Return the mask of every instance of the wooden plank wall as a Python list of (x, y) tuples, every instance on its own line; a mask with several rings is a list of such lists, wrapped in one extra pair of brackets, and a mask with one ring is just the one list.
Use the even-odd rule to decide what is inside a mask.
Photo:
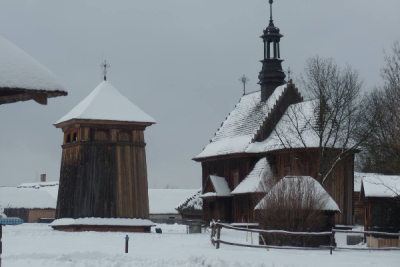
[(38, 223), (40, 218), (55, 218), (55, 209), (34, 209), (29, 211), (29, 217), (28, 222), (33, 223)]
[(202, 181), (203, 189), (207, 178), (210, 175), (215, 175), (223, 177), (227, 180), (229, 188), (232, 190), (234, 189), (234, 183), (232, 173), (232, 171), (239, 170), (239, 183), (244, 179), (256, 162), (257, 162), (258, 158), (252, 157), (241, 157), (243, 158), (222, 159), (222, 160), (202, 162)]
[(255, 222), (255, 213), (254, 209), (257, 201), (256, 199), (256, 195), (252, 194), (243, 194), (241, 195), (235, 195), (234, 198), (234, 222), (247, 223), (251, 223)]
[[(222, 160), (202, 162), (202, 188), (205, 189), (205, 183), (209, 175), (215, 175), (223, 177), (227, 180), (228, 186), (232, 191), (234, 187), (233, 171), (239, 171), (239, 183), (244, 179), (258, 159), (253, 157), (244, 157), (242, 158), (222, 159)], [(215, 201), (215, 211), (209, 211), (209, 201), (203, 201), (203, 220), (207, 221), (218, 218), (227, 222), (231, 222), (234, 218), (234, 212), (235, 208), (232, 197), (228, 198), (218, 198)], [(209, 192), (211, 188), (206, 188), (206, 191)]]
[(19, 209), (11, 208), (5, 208), (4, 210), (4, 214), (8, 217), (16, 217), (21, 218), (24, 222), (28, 222), (29, 220), (29, 209), (17, 208)]
[(364, 205), (363, 201), (359, 199), (360, 192), (354, 192), (353, 199), (354, 205), (355, 223), (357, 225), (364, 225), (364, 221), (365, 213)]
[[(335, 215), (335, 220), (337, 224), (353, 225), (353, 221), (354, 207), (353, 203), (354, 181), (354, 156), (349, 156), (338, 163), (334, 169), (329, 180), (324, 184), (324, 188), (337, 203), (341, 211), (342, 212)], [(280, 179), (287, 175), (307, 175), (317, 179), (318, 169), (317, 162), (318, 155), (317, 153), (313, 154), (308, 152), (302, 152), (301, 150), (295, 151), (293, 151), (276, 154), (276, 166), (279, 180)]]
[(400, 239), (395, 237), (391, 238), (387, 238), (381, 239), (383, 238), (378, 238), (371, 236), (367, 235), (366, 237), (367, 241), (367, 247), (376, 248), (395, 247), (400, 247)]
[[(148, 191), (146, 157), (144, 140), (143, 133), (136, 133), (137, 139), (132, 142), (119, 142), (79, 141), (74, 144), (64, 146), (63, 151), (60, 176), (60, 186), (58, 198), (56, 218), (100, 217), (145, 218), (149, 217)], [(90, 139), (95, 138), (96, 134), (92, 132)], [(83, 131), (84, 135), (88, 135), (88, 131)], [(82, 136), (86, 141), (89, 136)]]

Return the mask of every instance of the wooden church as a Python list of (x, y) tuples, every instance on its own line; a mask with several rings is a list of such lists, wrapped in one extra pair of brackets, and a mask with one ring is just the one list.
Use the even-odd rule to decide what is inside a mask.
[(108, 231), (133, 231), (148, 232), (153, 224), (148, 220), (149, 214), (148, 187), (144, 132), (147, 127), (155, 123), (154, 119), (143, 111), (120, 93), (104, 76), (104, 80), (81, 102), (55, 124), (56, 128), (61, 128), (64, 134), (63, 140), (59, 190), (56, 213), (56, 220), (51, 226), (55, 229), (69, 231), (85, 231), (89, 230)]
[[(264, 181), (270, 179), (278, 181), (286, 176), (310, 176), (317, 179), (318, 169), (317, 160), (318, 154), (311, 151), (319, 146), (313, 143), (307, 144), (306, 148), (301, 144), (296, 144), (288, 148), (281, 146), (277, 137), (275, 129), (285, 123), (282, 118), (295, 110), (288, 107), (297, 107), (307, 110), (313, 101), (304, 101), (293, 83), (284, 81), (286, 77), (282, 67), (282, 63), (280, 47), (281, 36), (279, 28), (275, 27), (272, 18), (272, 1), (270, 0), (271, 8), (271, 18), (268, 26), (263, 32), (264, 55), (262, 61), (262, 68), (259, 74), (260, 91), (243, 95), (231, 113), (226, 117), (210, 142), (193, 160), (202, 163), (203, 209), (203, 221), (218, 219), (226, 222), (245, 223), (255, 222), (254, 208), (256, 204), (254, 200), (259, 199), (265, 194)], [(339, 206), (340, 212), (335, 214), (335, 223), (340, 224), (353, 224), (353, 209), (354, 155), (350, 155), (338, 163), (334, 169), (328, 182), (324, 184), (324, 188)]]

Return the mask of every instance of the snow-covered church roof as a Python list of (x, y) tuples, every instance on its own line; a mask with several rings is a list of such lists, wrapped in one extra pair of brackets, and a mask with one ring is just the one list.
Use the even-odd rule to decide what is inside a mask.
[(232, 191), (232, 195), (238, 194), (255, 193), (260, 192), (265, 192), (265, 188), (266, 184), (262, 184), (267, 180), (264, 179), (272, 178), (272, 171), (270, 166), (266, 158), (261, 158), (256, 164), (253, 169), (237, 187)]
[(198, 159), (215, 156), (237, 153), (244, 153), (259, 130), (276, 104), (287, 88), (286, 84), (276, 88), (269, 98), (264, 102), (261, 101), (261, 93), (260, 91), (244, 95), (234, 109), (228, 116), (216, 133), (209, 144), (205, 147), (203, 151), (197, 155), (194, 159)]
[(203, 194), (199, 197), (229, 197), (231, 192), (231, 191), (225, 178), (226, 177), (222, 177), (213, 175), (209, 175), (208, 179), (207, 179), (206, 183), (210, 182), (211, 183), (214, 190), (214, 192), (203, 192)]
[(67, 114), (55, 123), (56, 125), (70, 120), (77, 119), (100, 120), (118, 121), (129, 122), (155, 123), (155, 120), (119, 92), (112, 84), (107, 81), (102, 81), (90, 94)]
[(16, 90), (20, 89), (45, 91), (58, 91), (60, 94), (53, 96), (66, 95), (66, 88), (60, 81), (58, 77), (36, 60), (19, 48), (0, 35), (0, 90), (8, 89), (12, 89)]

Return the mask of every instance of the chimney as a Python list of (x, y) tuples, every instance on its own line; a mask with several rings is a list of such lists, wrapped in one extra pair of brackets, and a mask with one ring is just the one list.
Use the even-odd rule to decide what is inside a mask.
[(42, 182), (46, 182), (46, 174), (42, 173), (40, 176), (40, 181)]

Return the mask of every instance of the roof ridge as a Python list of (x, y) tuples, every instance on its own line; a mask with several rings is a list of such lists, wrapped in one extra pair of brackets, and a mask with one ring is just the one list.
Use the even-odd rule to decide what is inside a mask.
[(278, 102), (280, 102), (284, 95), (288, 90), (288, 86), (286, 86), (285, 85), (284, 90), (279, 97), (275, 102), (273, 106), (268, 113), (267, 116), (265, 116), (262, 122), (259, 126), (253, 133), (250, 141), (249, 144), (253, 143), (256, 137), (259, 133), (262, 128), (267, 120), (273, 112), (277, 106)]

